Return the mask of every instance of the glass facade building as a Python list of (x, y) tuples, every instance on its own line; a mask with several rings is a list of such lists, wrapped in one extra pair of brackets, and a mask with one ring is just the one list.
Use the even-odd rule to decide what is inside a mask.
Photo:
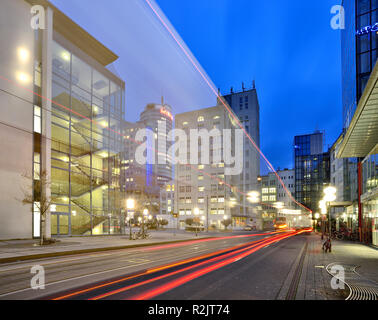
[(342, 92), (343, 114), (343, 123), (344, 129), (348, 127), (356, 109), (358, 102), (361, 97), (377, 59), (378, 39), (378, 33), (369, 28), (378, 23), (378, 0), (344, 0), (342, 4), (345, 10), (345, 29), (341, 31), (342, 63)]
[(89, 64), (69, 50), (54, 41), (52, 52), (52, 100), (51, 125), (51, 193), (53, 205), (51, 215), (51, 235), (82, 235), (119, 233), (121, 229), (122, 205), (122, 193), (120, 189), (120, 155), (122, 151), (121, 119), (124, 115), (124, 85), (121, 80), (117, 81), (106, 76), (110, 72), (101, 66), (97, 68)]
[[(377, 61), (378, 37), (378, 0), (344, 0), (342, 4), (345, 10), (345, 29), (341, 31), (342, 65), (342, 93), (343, 115), (343, 128), (344, 134), (347, 132), (368, 82), (370, 78)], [(377, 160), (376, 151), (372, 150), (362, 158), (346, 158), (346, 178), (344, 184), (346, 196), (344, 200), (352, 201), (354, 204), (346, 209), (353, 215), (359, 213), (359, 226), (361, 234), (361, 240), (369, 243), (378, 244), (378, 230), (377, 223), (378, 219), (376, 190), (377, 190), (376, 180), (377, 174)], [(359, 179), (358, 172), (358, 167), (361, 167), (361, 174)], [(361, 190), (358, 189), (360, 184)]]
[(294, 141), (295, 185), (295, 198), (301, 203), (315, 212), (318, 210), (319, 202), (323, 195), (323, 187), (330, 182), (330, 158), (328, 152), (324, 153), (323, 150), (323, 133), (317, 131), (317, 133), (299, 136), (295, 136)]

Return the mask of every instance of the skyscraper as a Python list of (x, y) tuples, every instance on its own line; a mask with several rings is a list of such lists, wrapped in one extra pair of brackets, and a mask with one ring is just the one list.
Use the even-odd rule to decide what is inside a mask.
[[(242, 91), (234, 92), (232, 87), (230, 94), (224, 95), (223, 97), (228, 104), (239, 119), (241, 123), (254, 141), (258, 148), (260, 148), (260, 110), (256, 88), (254, 82), (251, 89), (247, 89), (242, 84)], [(260, 174), (260, 155), (257, 149), (252, 144), (247, 137), (244, 137), (243, 144), (244, 142), (244, 168), (243, 172), (236, 183), (239, 189), (246, 193), (253, 191), (257, 191), (259, 188), (257, 178)], [(240, 197), (240, 200), (243, 205), (243, 213), (248, 215), (248, 202), (246, 197)]]
[(301, 203), (315, 212), (318, 210), (319, 202), (323, 196), (323, 189), (324, 185), (329, 183), (330, 172), (329, 167), (329, 152), (323, 152), (323, 132), (314, 132), (316, 133), (297, 136), (294, 137), (294, 152), (295, 174), (295, 198)]
[[(172, 142), (168, 135), (172, 128), (173, 119), (171, 106), (163, 103), (161, 104), (148, 104), (141, 113), (140, 120), (134, 123), (123, 121), (124, 151), (122, 158), (121, 183), (121, 187), (125, 192), (128, 197), (132, 197), (144, 206), (144, 202), (149, 203), (151, 214), (157, 214), (159, 210), (160, 189), (173, 179), (172, 162), (172, 155), (167, 154)], [(146, 129), (153, 133), (152, 139), (147, 139), (146, 153), (147, 161), (144, 165), (137, 162), (136, 155), (137, 149), (142, 142), (135, 139), (138, 131)], [(159, 143), (164, 140), (166, 143)]]

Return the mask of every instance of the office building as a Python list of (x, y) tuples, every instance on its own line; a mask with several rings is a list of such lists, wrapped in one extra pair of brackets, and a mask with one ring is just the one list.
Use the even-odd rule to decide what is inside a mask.
[(302, 204), (314, 212), (317, 212), (319, 208), (319, 202), (323, 196), (323, 189), (325, 185), (329, 184), (330, 175), (329, 164), (329, 152), (323, 152), (323, 145), (324, 133), (318, 131), (312, 134), (300, 135), (294, 137), (294, 153), (295, 175), (295, 199)]
[[(40, 213), (37, 206), (42, 195), (53, 202), (46, 214), (46, 227), (42, 232), (47, 239), (56, 234), (60, 236), (120, 233), (121, 229), (122, 212), (121, 207), (122, 195), (120, 187), (121, 120), (124, 116), (124, 82), (106, 68), (117, 59), (117, 55), (94, 38), (48, 1), (3, 0), (1, 6), (0, 17), (2, 25), (0, 36), (4, 44), (0, 49), (0, 85), (1, 117), (0, 134), (0, 147), (4, 155), (0, 164), (1, 179), (0, 184), (0, 202), (4, 204), (0, 210), (0, 237), (4, 239), (40, 237)], [(45, 26), (37, 25), (33, 30), (31, 9), (32, 5), (41, 5), (40, 14), (44, 15)], [(28, 189), (32, 194), (34, 205), (23, 205), (21, 201), (25, 196), (23, 188)], [(50, 182), (41, 187), (41, 178), (44, 172)]]
[[(151, 214), (155, 215), (160, 213), (160, 191), (173, 179), (172, 159), (172, 155), (167, 154), (172, 142), (168, 135), (172, 129), (173, 119), (171, 107), (162, 101), (162, 104), (148, 104), (140, 115), (140, 120), (135, 123), (123, 121), (122, 131), (124, 138), (124, 151), (122, 157), (121, 182), (121, 189), (126, 193), (126, 197), (135, 199), (139, 207), (135, 211), (143, 211), (144, 207), (148, 208)], [(136, 140), (137, 132), (148, 129), (152, 134), (148, 140), (146, 150), (146, 163), (141, 165), (136, 158), (137, 149), (143, 142)], [(165, 147), (159, 142), (165, 140)]]
[[(175, 210), (179, 215), (179, 225), (181, 229), (186, 227), (186, 219), (191, 218), (195, 218), (195, 210), (197, 210), (198, 215), (202, 220), (202, 224), (210, 229), (224, 229), (222, 221), (226, 219), (232, 219), (232, 228), (236, 229), (244, 227), (254, 216), (253, 207), (243, 199), (243, 195), (237, 191), (240, 184), (240, 174), (232, 175), (226, 175), (226, 166), (223, 158), (219, 161), (215, 161), (214, 155), (217, 148), (214, 142), (214, 138), (209, 137), (206, 143), (202, 138), (198, 139), (198, 165), (190, 164), (179, 164), (175, 165), (175, 179), (176, 183), (175, 188), (176, 192)], [(190, 129), (205, 129), (208, 133), (212, 130), (217, 128), (222, 135), (223, 129), (231, 129), (232, 133), (231, 145), (225, 150), (223, 146), (217, 151), (230, 152), (234, 156), (235, 148), (234, 129), (238, 128), (235, 122), (223, 105), (218, 100), (218, 106), (183, 113), (175, 115), (175, 128), (183, 130), (188, 138), (188, 147), (193, 137), (190, 133)], [(209, 163), (203, 164), (201, 154), (209, 152)], [(188, 152), (187, 159), (190, 160), (192, 155)], [(252, 183), (251, 176), (245, 178)], [(208, 144), (210, 150), (205, 150)]]
[(377, 154), (378, 132), (378, 104), (376, 99), (377, 91), (378, 67), (376, 63), (378, 38), (377, 29), (377, 19), (378, 5), (376, 1), (370, 0), (344, 0), (342, 4), (346, 11), (345, 28), (341, 33), (342, 59), (343, 121), (343, 133), (336, 156), (340, 158), (348, 158), (350, 162), (354, 160), (357, 168), (350, 183), (353, 184), (352, 190), (357, 190), (357, 195), (352, 198), (353, 204), (345, 209), (354, 216), (357, 212), (358, 229), (361, 241), (378, 245), (378, 203)]
[(277, 170), (277, 174), (278, 174), (285, 187), (285, 189), (279, 181), (277, 184), (277, 202), (282, 203), (283, 206), (288, 209), (295, 209), (296, 207), (297, 206), (289, 195), (287, 191), (289, 191), (292, 196), (294, 197), (295, 193), (295, 170), (293, 169), (289, 169), (285, 168), (284, 170), (280, 170), (280, 169)]
[[(242, 91), (234, 91), (232, 87), (230, 94), (224, 95), (223, 98), (228, 104), (252, 139), (257, 147), (260, 148), (260, 108), (258, 100), (257, 92), (254, 81), (253, 82), (252, 88), (248, 89), (242, 84)], [(245, 135), (243, 142), (244, 146), (244, 168), (243, 172), (236, 183), (239, 189), (240, 190), (245, 193), (258, 190), (258, 183), (257, 178), (260, 174), (260, 153)], [(246, 197), (239, 197), (239, 199), (243, 204), (244, 215), (248, 215), (249, 205)]]

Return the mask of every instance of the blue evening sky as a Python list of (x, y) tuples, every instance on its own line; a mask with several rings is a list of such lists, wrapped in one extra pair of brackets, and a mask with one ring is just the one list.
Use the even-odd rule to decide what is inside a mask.
[(331, 7), (341, 2), (333, 0), (310, 1), (306, 0), (190, 0), (184, 1), (156, 0), (160, 7), (216, 85), (221, 88), (222, 93), (228, 93), (232, 85), (236, 89), (241, 89), (241, 81), (250, 86), (253, 79), (256, 79), (261, 115), (260, 125), (261, 135), (261, 148), (275, 168), (292, 166), (292, 147), (294, 135), (310, 133), (317, 129), (326, 131), (326, 144), (332, 144), (341, 131), (341, 74), (340, 51), (340, 31), (333, 30), (330, 26), (331, 14)]
[[(341, 131), (341, 94), (340, 33), (330, 27), (331, 7), (341, 1), (329, 0), (311, 1), (305, 0), (156, 0), (163, 12), (211, 79), (215, 86), (221, 88), (222, 93), (228, 93), (231, 86), (238, 90), (243, 80), (247, 87), (255, 80), (260, 104), (261, 149), (275, 168), (293, 167), (292, 147), (294, 135), (312, 133), (315, 129), (326, 130), (326, 144), (331, 145)], [(146, 104), (150, 102), (159, 103), (162, 95), (173, 108), (175, 113), (215, 105), (216, 98), (146, 4), (145, 0), (51, 0), (56, 6), (120, 57), (115, 66), (119, 74), (126, 81), (126, 120), (135, 121)]]

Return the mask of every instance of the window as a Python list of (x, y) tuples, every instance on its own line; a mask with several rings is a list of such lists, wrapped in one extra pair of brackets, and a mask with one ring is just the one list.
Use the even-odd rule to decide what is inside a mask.
[(269, 193), (276, 193), (276, 188), (269, 188)]
[(199, 175), (198, 178), (198, 180), (203, 180), (204, 179), (203, 175)]
[(269, 197), (270, 196), (262, 196), (262, 201), (268, 201)]
[(41, 67), (41, 63), (39, 61), (35, 61), (34, 64), (34, 84), (39, 87), (41, 87), (42, 81), (41, 82), (42, 77), (41, 73), (42, 73)]
[(40, 158), (40, 153), (34, 152), (34, 157), (33, 176), (34, 180), (40, 180), (40, 163), (41, 165)]
[(191, 197), (187, 197), (186, 200), (186, 204), (191, 204), (192, 200), (191, 202)]
[(197, 122), (204, 122), (204, 117), (203, 116), (199, 116), (197, 120)]
[(205, 190), (204, 186), (199, 186), (198, 189), (199, 192), (204, 192), (204, 188)]
[(42, 128), (41, 119), (41, 107), (34, 105), (34, 132), (41, 133), (41, 126)]
[(211, 199), (212, 204), (213, 203), (217, 202), (217, 196), (212, 196)]
[(198, 199), (198, 203), (204, 203), (204, 197), (199, 197)]
[(218, 197), (218, 202), (220, 203), (224, 203), (225, 200), (224, 197)]
[(269, 189), (267, 188), (262, 188), (262, 193), (264, 194), (265, 193), (269, 193)]
[(186, 186), (186, 192), (191, 192), (191, 186)]
[(35, 237), (39, 237), (40, 235), (40, 220), (41, 214), (40, 216), (40, 211), (39, 206), (40, 208), (40, 203), (38, 202), (34, 202), (33, 205), (33, 236)]
[(180, 210), (179, 213), (180, 217), (181, 216), (185, 215), (185, 210)]
[(269, 201), (276, 201), (276, 195), (270, 195), (269, 197)]

